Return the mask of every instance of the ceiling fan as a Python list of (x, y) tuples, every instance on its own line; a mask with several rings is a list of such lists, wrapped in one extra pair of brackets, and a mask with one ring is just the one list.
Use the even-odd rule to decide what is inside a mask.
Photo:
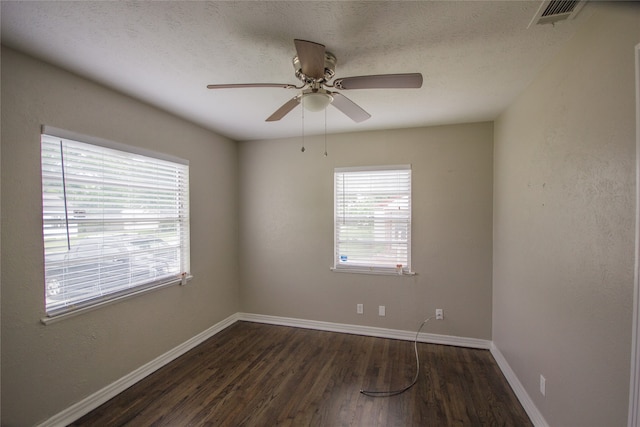
[(309, 41), (294, 39), (297, 54), (293, 59), (293, 64), (295, 71), (295, 75), (302, 83), (301, 87), (291, 84), (265, 83), (228, 84), (211, 84), (206, 87), (210, 89), (251, 88), (261, 88), (272, 87), (301, 90), (298, 94), (288, 101), (266, 119), (267, 122), (278, 121), (295, 108), (298, 104), (302, 103), (304, 108), (311, 111), (321, 111), (331, 104), (354, 121), (361, 122), (371, 117), (366, 111), (341, 93), (326, 89), (331, 88), (339, 90), (393, 88), (418, 88), (422, 86), (423, 76), (419, 73), (374, 75), (338, 78), (329, 85), (329, 81), (335, 76), (336, 57), (325, 49), (324, 45)]

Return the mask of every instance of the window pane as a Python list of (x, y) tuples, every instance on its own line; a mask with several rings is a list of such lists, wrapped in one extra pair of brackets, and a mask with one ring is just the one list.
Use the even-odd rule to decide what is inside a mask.
[(340, 169), (335, 171), (335, 268), (394, 270), (401, 264), (404, 271), (410, 271), (411, 200), (411, 170), (407, 167), (395, 169), (349, 170)]
[(189, 271), (189, 247), (188, 166), (146, 156), (43, 134), (41, 143), (46, 309), (48, 314), (88, 304), (174, 279)]

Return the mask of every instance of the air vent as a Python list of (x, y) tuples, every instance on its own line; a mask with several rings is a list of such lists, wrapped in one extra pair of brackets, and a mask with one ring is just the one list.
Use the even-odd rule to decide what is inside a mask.
[(544, 0), (527, 28), (534, 24), (539, 24), (554, 23), (562, 20), (573, 19), (584, 5), (586, 1), (584, 0)]

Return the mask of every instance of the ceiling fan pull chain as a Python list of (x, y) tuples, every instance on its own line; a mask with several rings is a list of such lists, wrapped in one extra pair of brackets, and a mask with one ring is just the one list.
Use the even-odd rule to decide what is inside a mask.
[(327, 110), (325, 107), (324, 114), (324, 157), (326, 157), (328, 156), (327, 147)]
[(305, 143), (304, 126), (304, 109), (305, 111), (304, 104), (304, 96), (301, 100), (303, 109), (302, 107), (301, 111), (302, 109), (302, 145), (301, 152), (303, 153), (306, 151), (304, 141)]

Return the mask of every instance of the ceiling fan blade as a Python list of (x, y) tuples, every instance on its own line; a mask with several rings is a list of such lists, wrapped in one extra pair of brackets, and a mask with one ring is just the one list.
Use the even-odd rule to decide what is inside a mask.
[(323, 77), (325, 73), (325, 45), (303, 40), (295, 39), (294, 41), (298, 58), (300, 62), (302, 70), (302, 73), (309, 77), (319, 79)]
[(368, 119), (372, 116), (364, 110), (359, 106), (345, 96), (336, 92), (332, 92), (333, 100), (331, 104), (354, 121), (354, 122), (359, 123)]
[(273, 88), (295, 89), (299, 89), (301, 88), (291, 84), (267, 83), (249, 83), (245, 84), (213, 84), (207, 85), (207, 89), (220, 89), (243, 88), (268, 88), (275, 87)]
[(265, 120), (268, 122), (277, 121), (281, 119), (292, 110), (300, 103), (300, 96), (297, 96), (288, 101), (277, 110), (269, 117)]
[(363, 76), (340, 78), (335, 80), (333, 86), (337, 89), (345, 90), (358, 89), (403, 88), (421, 88), (423, 80), (421, 73), (410, 73), (408, 74), (393, 74), (377, 75)]

